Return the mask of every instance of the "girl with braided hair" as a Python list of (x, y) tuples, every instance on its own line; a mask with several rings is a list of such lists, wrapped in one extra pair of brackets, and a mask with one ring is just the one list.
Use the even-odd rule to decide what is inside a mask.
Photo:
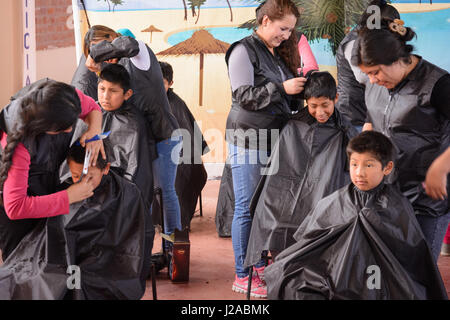
[(0, 165), (0, 189), (1, 193), (0, 218), (0, 248), (4, 261), (24, 236), (32, 230), (42, 219), (69, 213), (69, 204), (86, 199), (94, 193), (90, 180), (85, 179), (67, 189), (58, 192), (59, 180), (59, 167), (64, 160), (69, 149), (73, 133), (72, 128), (79, 117), (89, 125), (88, 130), (81, 136), (80, 140), (92, 154), (91, 164), (95, 165), (95, 160), (100, 152), (105, 157), (102, 141), (85, 142), (101, 132), (102, 117), (100, 109), (95, 101), (69, 85), (48, 79), (42, 79), (20, 90), (11, 100), (10, 104), (0, 112), (0, 133), (2, 154)]
[(417, 35), (412, 29), (405, 26), (401, 19), (382, 19), (380, 29), (362, 28), (359, 33), (359, 49), (351, 63), (357, 66), (369, 77), (370, 83), (366, 85), (365, 100), (367, 107), (367, 117), (363, 130), (373, 130), (381, 132), (393, 140), (397, 152), (396, 169), (389, 182), (397, 184), (402, 192), (412, 203), (416, 216), (436, 260), (438, 258), (442, 242), (450, 217), (447, 196), (449, 187), (447, 183), (446, 158), (450, 149), (450, 73), (427, 61), (420, 56), (412, 54), (413, 46), (407, 43)]

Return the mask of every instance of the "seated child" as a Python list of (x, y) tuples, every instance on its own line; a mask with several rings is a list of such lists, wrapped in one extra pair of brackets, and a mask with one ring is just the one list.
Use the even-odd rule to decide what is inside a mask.
[[(145, 291), (145, 226), (148, 209), (137, 186), (109, 170), (110, 164), (99, 154), (95, 166), (89, 167), (88, 173), (81, 178), (86, 150), (79, 145), (73, 144), (66, 158), (75, 184), (81, 179), (92, 185), (94, 192), (90, 198), (70, 205), (70, 210), (68, 214), (47, 219), (38, 224), (21, 242), (0, 268), (0, 299), (31, 299), (35, 300), (48, 299), (140, 299)], [(72, 274), (67, 270), (70, 265), (79, 267), (81, 290), (72, 291), (68, 286), (68, 277)], [(105, 151), (110, 154), (108, 141), (104, 140)]]
[(279, 254), (274, 263), (265, 269), (265, 276), (269, 299), (447, 299), (447, 294), (438, 270), (410, 203), (395, 186), (385, 183), (384, 179), (393, 170), (394, 148), (390, 140), (380, 132), (366, 131), (351, 140), (347, 149), (350, 165), (350, 174), (352, 183), (338, 190), (320, 201), (294, 235), (297, 242)]
[[(116, 174), (113, 170), (109, 170), (110, 164), (99, 157), (95, 167), (89, 167), (88, 173), (82, 178), (91, 181), (94, 185), (94, 195), (85, 201), (72, 205), (70, 213), (65, 218), (65, 228), (70, 257), (72, 258), (71, 264), (79, 266), (81, 270), (81, 283), (82, 299), (140, 299), (145, 291), (145, 281), (148, 274), (151, 251), (147, 250), (148, 246), (152, 247), (153, 237), (147, 237), (146, 230), (146, 224), (151, 222), (148, 218), (148, 208), (138, 187), (134, 184)], [(82, 174), (85, 152), (84, 148), (75, 144), (70, 149), (67, 159), (74, 183), (78, 182)], [(108, 140), (104, 140), (105, 147), (110, 145)], [(108, 147), (105, 151), (110, 154)]]
[(171, 108), (172, 113), (177, 120), (183, 135), (183, 148), (181, 152), (181, 161), (178, 165), (175, 186), (180, 205), (182, 228), (190, 227), (190, 222), (194, 214), (199, 196), (207, 180), (207, 173), (202, 162), (201, 156), (209, 151), (207, 144), (195, 119), (186, 104), (172, 89), (173, 81), (173, 70), (171, 65), (165, 62), (160, 62), (164, 85)]
[(153, 185), (152, 162), (157, 156), (155, 142), (141, 112), (134, 106), (127, 101), (133, 94), (130, 84), (130, 77), (126, 69), (122, 66), (118, 64), (107, 64), (102, 70), (99, 76), (98, 85), (98, 95), (99, 103), (103, 111), (102, 131), (106, 132), (110, 131), (109, 139), (113, 149), (114, 156), (111, 164), (112, 170), (120, 169), (118, 173), (136, 184), (142, 192), (143, 198), (150, 207), (153, 197)]
[[(345, 185), (349, 182), (348, 169), (345, 149), (349, 140), (358, 133), (351, 124), (342, 118), (339, 112), (334, 107), (337, 97), (336, 82), (329, 72), (315, 72), (310, 76), (305, 85), (304, 95), (308, 106), (302, 109), (290, 119), (282, 130), (278, 141), (273, 149), (269, 164), (268, 175), (263, 176), (252, 199), (250, 210), (253, 217), (245, 265), (250, 266), (260, 261), (263, 251), (270, 250), (272, 257), (295, 242), (293, 235), (312, 208), (316, 205), (319, 200)], [(258, 272), (261, 278), (263, 270), (258, 268)]]

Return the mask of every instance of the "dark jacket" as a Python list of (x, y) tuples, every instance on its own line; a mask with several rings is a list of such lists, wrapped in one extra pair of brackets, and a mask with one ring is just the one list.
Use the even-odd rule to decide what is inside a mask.
[[(27, 194), (33, 196), (47, 195), (57, 192), (60, 184), (58, 169), (65, 159), (70, 146), (73, 131), (70, 133), (61, 133), (57, 135), (52, 135), (42, 134), (32, 139), (27, 139), (22, 142), (30, 154), (30, 164)], [(4, 209), (3, 205), (0, 205), (0, 247), (4, 259), (8, 256), (22, 239), (26, 235), (41, 221), (44, 221), (48, 219), (34, 219), (12, 220), (8, 218)], [(15, 126), (20, 122), (19, 114), (23, 98), (32, 93), (44, 82), (55, 80), (43, 79), (23, 88), (11, 98), (10, 103), (0, 112), (0, 130), (8, 134), (14, 131)]]
[(356, 28), (350, 32), (342, 41), (339, 46), (336, 56), (337, 72), (337, 91), (339, 95), (339, 98), (336, 104), (336, 108), (340, 111), (343, 116), (349, 119), (354, 126), (362, 126), (365, 122), (367, 109), (364, 96), (365, 90), (365, 85), (357, 81), (349, 62), (346, 58), (344, 53), (344, 49), (347, 45), (351, 45), (355, 47), (352, 51), (357, 53), (357, 41), (358, 36)]
[(92, 46), (90, 50), (90, 54), (94, 61), (98, 63), (114, 58), (120, 58), (119, 63), (125, 67), (129, 73), (131, 78), (131, 85), (134, 92), (133, 96), (130, 98), (130, 102), (141, 110), (147, 119), (153, 135), (157, 142), (170, 138), (173, 131), (179, 127), (177, 121), (173, 115), (168, 101), (163, 82), (163, 77), (159, 63), (153, 51), (145, 44), (145, 47), (150, 57), (150, 70), (141, 70), (136, 67), (130, 59), (139, 53), (139, 43), (132, 38), (123, 36), (117, 38), (112, 42), (104, 41)]
[[(248, 141), (245, 142), (246, 138), (244, 134), (234, 130), (241, 129), (245, 131), (250, 129), (254, 129), (258, 135), (258, 149), (266, 149), (270, 150), (271, 144), (271, 129), (280, 130), (283, 128), (293, 110), (298, 110), (300, 102), (299, 96), (291, 96), (286, 93), (283, 86), (283, 80), (279, 69), (281, 69), (288, 79), (295, 77), (282, 61), (281, 57), (276, 54), (273, 56), (261, 39), (254, 32), (252, 35), (232, 44), (228, 50), (225, 59), (227, 64), (232, 51), (237, 44), (244, 44), (254, 69), (254, 86), (242, 86), (232, 92), (232, 106), (227, 119), (226, 128), (226, 138), (227, 142), (237, 145), (249, 147)], [(259, 129), (267, 129), (267, 132), (259, 131)]]
[(376, 188), (367, 192), (360, 191), (352, 184), (346, 186), (320, 201), (295, 234), (296, 243), (279, 254), (274, 263), (265, 269), (265, 278), (267, 285), (269, 299), (302, 300), (339, 300), (358, 299), (367, 300), (380, 299), (384, 300), (403, 299), (447, 299), (446, 291), (439, 271), (409, 202), (394, 186), (382, 183)]
[(270, 158), (270, 168), (276, 171), (262, 177), (253, 196), (250, 206), (250, 211), (253, 216), (252, 225), (247, 251), (246, 260), (246, 266), (253, 265), (259, 261), (263, 250), (270, 250), (276, 252), (280, 252), (295, 242), (293, 235), (308, 214), (321, 199), (350, 182), (346, 149), (349, 140), (357, 134), (353, 126), (341, 116), (336, 110), (327, 122), (322, 124), (310, 115), (307, 108), (304, 108), (287, 123), (283, 130)]
[(374, 84), (367, 85), (366, 100), (368, 111), (368, 121), (372, 123), (375, 130), (383, 133), (393, 141), (397, 151), (396, 168), (389, 181), (393, 183), (398, 183), (403, 194), (409, 198), (417, 214), (433, 216), (439, 216), (448, 212), (448, 200), (439, 201), (433, 200), (426, 195), (422, 187), (422, 183), (425, 179), (427, 171), (433, 161), (450, 146), (450, 123), (438, 110), (431, 105), (430, 100), (431, 94), (435, 84), (447, 72), (419, 57), (420, 61), (413, 71), (395, 88), (390, 90)]

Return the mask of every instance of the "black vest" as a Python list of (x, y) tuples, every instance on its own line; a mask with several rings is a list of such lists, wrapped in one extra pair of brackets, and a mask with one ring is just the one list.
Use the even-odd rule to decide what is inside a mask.
[[(234, 130), (241, 129), (245, 131), (252, 129), (256, 130), (258, 137), (258, 149), (270, 149), (271, 141), (271, 129), (281, 130), (288, 120), (292, 112), (291, 108), (297, 109), (291, 106), (296, 100), (285, 93), (282, 85), (283, 81), (280, 68), (285, 75), (287, 79), (295, 77), (277, 54), (273, 55), (259, 37), (255, 33), (232, 44), (228, 50), (225, 57), (227, 65), (231, 53), (235, 46), (239, 44), (244, 44), (254, 69), (254, 88), (262, 87), (270, 83), (274, 84), (271, 89), (278, 92), (274, 95), (267, 95), (259, 95), (257, 90), (247, 94), (247, 99), (253, 99), (258, 103), (264, 99), (269, 99), (276, 96), (277, 98), (270, 101), (267, 107), (263, 109), (252, 111), (242, 108), (239, 93), (239, 88), (233, 92), (231, 109), (227, 119), (226, 128), (227, 129), (226, 138), (228, 142), (242, 146), (249, 147), (245, 134), (240, 134)], [(267, 129), (267, 131), (258, 131), (261, 129)]]
[(438, 216), (447, 213), (447, 201), (433, 201), (425, 195), (422, 184), (425, 179), (427, 171), (431, 164), (450, 144), (449, 138), (450, 134), (450, 123), (437, 109), (432, 106), (430, 101), (432, 91), (437, 81), (448, 72), (420, 58), (419, 63), (401, 83), (391, 90), (372, 84), (366, 86), (366, 103), (370, 120), (373, 125), (374, 130), (381, 132), (390, 138), (396, 147), (397, 157), (395, 164), (396, 172), (390, 176), (389, 182), (398, 182), (401, 190), (411, 201), (417, 213)]

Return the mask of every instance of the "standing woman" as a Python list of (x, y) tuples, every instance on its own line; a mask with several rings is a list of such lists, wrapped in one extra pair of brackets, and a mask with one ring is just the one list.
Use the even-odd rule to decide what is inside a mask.
[[(271, 136), (280, 131), (293, 111), (297, 110), (300, 100), (296, 95), (302, 92), (306, 78), (295, 77), (299, 66), (298, 42), (294, 32), (299, 14), (297, 7), (289, 0), (268, 0), (256, 8), (257, 30), (251, 35), (231, 45), (226, 55), (226, 59), (232, 91), (232, 106), (227, 119), (226, 136), (229, 152), (228, 160), (231, 165), (235, 200), (234, 215), (232, 225), (232, 241), (235, 258), (235, 266), (236, 274), (232, 289), (237, 292), (246, 293), (248, 284), (248, 268), (244, 268), (244, 264), (251, 227), (251, 218), (249, 208), (250, 201), (260, 179), (262, 166), (260, 158), (266, 158), (270, 152)], [(252, 289), (250, 294), (255, 297), (267, 297), (266, 285), (261, 279), (265, 262), (261, 261), (256, 266), (257, 273), (252, 279)]]
[(444, 198), (446, 185), (442, 189), (442, 174), (435, 177), (434, 172), (445, 172), (445, 156), (449, 154), (450, 138), (450, 76), (448, 72), (434, 65), (417, 55), (412, 54), (413, 47), (407, 43), (416, 36), (412, 29), (404, 26), (404, 22), (398, 19), (392, 20), (382, 19), (381, 29), (363, 28), (360, 33), (360, 48), (355, 63), (369, 77), (371, 85), (366, 87), (366, 101), (368, 116), (364, 129), (372, 129), (381, 132), (390, 137), (397, 149), (396, 173), (391, 181), (398, 184), (403, 194), (408, 197), (414, 208), (419, 223), (435, 258), (437, 260), (450, 217), (447, 199)]
[[(72, 128), (79, 117), (88, 124), (89, 128), (79, 140), (85, 147), (85, 140), (93, 137), (101, 132), (102, 114), (95, 101), (69, 85), (44, 78), (20, 90), (0, 113), (1, 160), (0, 165), (0, 189), (1, 193), (0, 218), (0, 247), (4, 261), (23, 238), (27, 234), (43, 219), (69, 213), (69, 204), (86, 199), (94, 193), (91, 182), (86, 179), (58, 193), (59, 179), (59, 167), (67, 155), (73, 133)], [(94, 164), (100, 151), (105, 159), (102, 141), (94, 141), (86, 144), (86, 148), (92, 152), (91, 164)]]

